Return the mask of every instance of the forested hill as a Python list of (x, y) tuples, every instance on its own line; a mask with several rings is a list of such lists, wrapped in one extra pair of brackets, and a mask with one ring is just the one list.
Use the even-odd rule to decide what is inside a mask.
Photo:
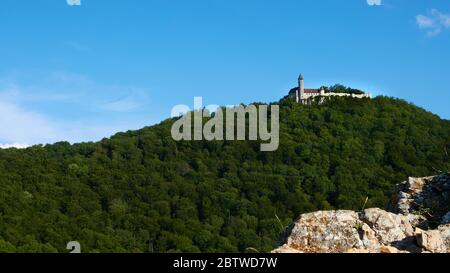
[(83, 252), (246, 252), (251, 248), (270, 252), (283, 229), (302, 213), (333, 208), (361, 209), (367, 196), (370, 198), (366, 207), (386, 207), (393, 185), (402, 181), (408, 176), (427, 176), (449, 169), (450, 135), (450, 122), (403, 101), (384, 97), (372, 99), (335, 98), (321, 105), (303, 106), (286, 100), (280, 102), (280, 148), (275, 152), (260, 152), (259, 142), (237, 141), (189, 141), (175, 142), (170, 135), (172, 120), (167, 120), (158, 125), (117, 135), (99, 142), (71, 145), (67, 143), (33, 147), (23, 150), (0, 150), (0, 252), (53, 252), (65, 252), (67, 241), (80, 241)]

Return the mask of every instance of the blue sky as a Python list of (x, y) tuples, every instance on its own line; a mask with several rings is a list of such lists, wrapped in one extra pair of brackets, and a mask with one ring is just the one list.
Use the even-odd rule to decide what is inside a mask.
[(295, 84), (299, 72), (305, 75), (307, 88), (339, 83), (366, 90), (375, 94), (402, 98), (445, 118), (450, 119), (450, 76), (450, 2), (442, 0), (192, 0), (81, 0), (80, 6), (69, 6), (65, 0), (2, 0), (0, 7), (0, 147), (8, 145), (47, 143), (64, 140), (72, 142), (98, 140), (120, 131), (151, 125), (169, 117), (172, 107), (178, 104), (193, 105), (193, 96), (202, 96), (205, 104), (227, 105), (243, 103), (277, 101)]

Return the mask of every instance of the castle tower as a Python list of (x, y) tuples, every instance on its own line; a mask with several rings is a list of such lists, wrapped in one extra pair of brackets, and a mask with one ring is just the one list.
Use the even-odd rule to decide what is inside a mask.
[(303, 98), (304, 100), (304, 78), (302, 74), (300, 74), (298, 80), (298, 89), (297, 98), (297, 102), (300, 102)]

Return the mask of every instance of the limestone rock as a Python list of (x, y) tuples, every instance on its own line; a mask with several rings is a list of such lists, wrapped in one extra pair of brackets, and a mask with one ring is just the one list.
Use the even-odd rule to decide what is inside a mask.
[(397, 190), (391, 206), (392, 212), (376, 208), (367, 209), (362, 212), (358, 212), (346, 210), (328, 211), (320, 211), (301, 215), (294, 224), (288, 235), (283, 241), (284, 245), (272, 252), (275, 253), (411, 253), (450, 253), (450, 174), (447, 173), (432, 177), (416, 178), (410, 178), (397, 186)]
[[(411, 177), (406, 181), (398, 185), (392, 200), (391, 208), (393, 212), (404, 214), (412, 214), (421, 215), (429, 221), (433, 223), (444, 224), (443, 219), (448, 211), (448, 207), (450, 203), (450, 173), (444, 173), (437, 176), (418, 178), (413, 178)], [(446, 220), (450, 221), (450, 215)]]
[(444, 248), (444, 242), (442, 238), (439, 230), (434, 230), (426, 231), (420, 230), (420, 231), (416, 233), (417, 242), (419, 246), (423, 247), (424, 249), (433, 253), (441, 253), (445, 251)]
[(286, 244), (272, 251), (271, 253), (302, 253), (302, 252), (297, 250), (290, 247)]
[(415, 214), (405, 214), (406, 217), (413, 228), (419, 227), (422, 228), (426, 228), (428, 227), (428, 223), (427, 218), (421, 215)]
[(450, 224), (445, 224), (447, 225), (442, 225), (438, 227), (439, 232), (444, 244), (444, 245), (442, 248), (443, 252), (448, 253), (450, 253)]
[(371, 248), (373, 243), (370, 239), (364, 240), (360, 237), (359, 229), (364, 229), (369, 233), (370, 228), (361, 221), (357, 213), (352, 211), (321, 211), (302, 215), (295, 224), (286, 243), (291, 247), (302, 252), (327, 253), (344, 252), (349, 249), (354, 248)]
[(350, 253), (354, 254), (361, 253), (370, 253), (370, 251), (366, 249), (362, 249), (353, 248), (349, 249), (346, 251), (344, 252), (346, 253)]
[(380, 253), (389, 253), (389, 254), (393, 253), (397, 253), (401, 252), (396, 248), (391, 246), (386, 246), (384, 245), (380, 247)]
[(405, 238), (414, 235), (414, 231), (407, 217), (403, 215), (399, 215), (384, 211), (380, 209), (375, 208), (373, 209), (368, 209), (363, 212), (362, 218), (372, 229), (374, 231), (378, 241), (382, 244), (388, 245), (392, 243), (401, 241)]

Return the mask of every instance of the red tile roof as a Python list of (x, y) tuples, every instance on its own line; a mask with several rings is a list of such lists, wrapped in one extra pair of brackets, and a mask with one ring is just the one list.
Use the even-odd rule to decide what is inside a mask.
[(320, 93), (320, 89), (304, 89), (304, 92), (307, 93)]
[[(304, 89), (304, 92), (309, 94), (314, 93), (320, 93), (320, 89)], [(292, 88), (289, 93), (290, 94), (296, 94), (294, 93), (298, 91), (298, 87), (294, 88)]]

